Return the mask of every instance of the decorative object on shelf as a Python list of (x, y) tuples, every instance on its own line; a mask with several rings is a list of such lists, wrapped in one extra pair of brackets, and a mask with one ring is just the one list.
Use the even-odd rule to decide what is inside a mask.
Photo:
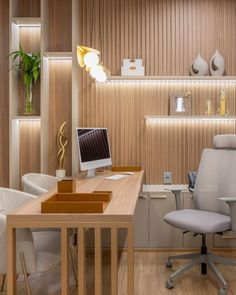
[(202, 58), (200, 54), (198, 54), (197, 58), (193, 61), (190, 67), (190, 75), (193, 76), (204, 76), (208, 74), (208, 63)]
[(169, 104), (169, 115), (172, 116), (190, 116), (191, 114), (191, 94), (192, 93), (188, 92), (184, 94), (172, 94), (170, 95)]
[(33, 82), (35, 83), (39, 80), (40, 76), (41, 60), (40, 53), (26, 53), (22, 48), (20, 44), (19, 46), (20, 49), (11, 53), (10, 56), (13, 56), (13, 68), (17, 70), (21, 75), (22, 73), (23, 82), (25, 86), (25, 96), (24, 115), (33, 115), (35, 114), (35, 110), (33, 105), (32, 96), (32, 92)]
[(97, 81), (98, 82), (102, 83), (106, 81), (109, 78), (110, 74), (108, 70), (100, 63), (99, 62), (99, 57), (100, 53), (98, 50), (91, 48), (83, 46), (77, 46), (77, 57), (80, 67), (86, 67), (86, 71), (90, 72), (91, 77)]
[(218, 111), (218, 115), (222, 116), (226, 116), (229, 115), (228, 108), (227, 99), (226, 94), (224, 89), (222, 88), (220, 92), (220, 97)]
[(208, 99), (206, 102), (206, 107), (205, 116), (213, 116), (214, 115), (213, 110), (213, 104), (211, 99)]
[(65, 134), (65, 126), (67, 123), (67, 121), (65, 121), (60, 127), (58, 132), (57, 135), (57, 145), (58, 149), (57, 158), (57, 165), (56, 176), (60, 178), (64, 178), (66, 176), (65, 163), (65, 149), (68, 143), (68, 142), (64, 134)]
[(216, 50), (210, 61), (210, 74), (213, 76), (223, 76), (225, 72), (225, 61), (223, 57), (219, 52), (220, 51)]
[(142, 65), (142, 59), (123, 59), (123, 65), (121, 68), (121, 76), (143, 76), (145, 75), (144, 68)]

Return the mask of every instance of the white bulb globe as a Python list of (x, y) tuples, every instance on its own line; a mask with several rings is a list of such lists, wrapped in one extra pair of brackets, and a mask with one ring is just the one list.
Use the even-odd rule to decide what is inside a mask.
[(90, 71), (90, 74), (92, 77), (93, 78), (97, 81), (103, 83), (101, 82), (105, 82), (107, 79), (106, 73), (104, 71), (102, 67), (97, 65), (97, 66), (92, 67)]
[(84, 63), (87, 67), (91, 68), (95, 66), (99, 63), (99, 59), (98, 55), (94, 52), (89, 52), (85, 54), (84, 59)]
[(105, 72), (103, 70), (102, 73), (100, 73), (99, 77), (97, 77), (96, 81), (102, 83), (106, 81), (107, 80), (107, 76)]

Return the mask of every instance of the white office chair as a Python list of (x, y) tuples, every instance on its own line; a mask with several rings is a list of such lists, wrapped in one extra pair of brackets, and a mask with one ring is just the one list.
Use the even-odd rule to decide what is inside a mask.
[(34, 195), (39, 196), (45, 193), (49, 190), (56, 186), (57, 183), (59, 179), (57, 177), (49, 175), (37, 173), (29, 173), (22, 176), (22, 181), (23, 191)]
[[(16, 262), (17, 274), (23, 274), (24, 276), (25, 285), (27, 294), (30, 295), (31, 293), (28, 279), (28, 275), (38, 273), (43, 273), (57, 266), (60, 261), (60, 232), (43, 232), (43, 237), (41, 232), (32, 234), (31, 229), (17, 229), (16, 234)], [(0, 273), (3, 274), (3, 279), (0, 292), (3, 292), (7, 270), (6, 269), (6, 249), (7, 245), (6, 238), (6, 215), (13, 211), (18, 207), (27, 202), (34, 200), (35, 196), (14, 190), (4, 188), (0, 188)]]
[(214, 149), (205, 149), (202, 155), (193, 193), (194, 204), (196, 209), (186, 209), (174, 211), (167, 214), (164, 219), (168, 224), (186, 231), (190, 231), (195, 233), (199, 233), (202, 237), (202, 244), (200, 253), (187, 254), (183, 255), (172, 256), (167, 259), (166, 266), (171, 268), (173, 259), (191, 259), (190, 263), (182, 267), (173, 273), (167, 281), (165, 286), (169, 289), (174, 287), (174, 279), (197, 265), (201, 264), (201, 274), (207, 274), (207, 267), (210, 268), (222, 286), (219, 290), (219, 295), (225, 295), (227, 291), (227, 283), (215, 265), (217, 263), (236, 266), (236, 261), (217, 256), (208, 252), (206, 242), (206, 234), (211, 233), (222, 233), (229, 230), (236, 231), (236, 140), (236, 135), (218, 135), (214, 137)]

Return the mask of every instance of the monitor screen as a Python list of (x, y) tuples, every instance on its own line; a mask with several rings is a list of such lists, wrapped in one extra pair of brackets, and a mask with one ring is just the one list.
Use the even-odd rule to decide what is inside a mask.
[(77, 128), (76, 130), (77, 134), (77, 138), (79, 151), (80, 161), (81, 170), (85, 170), (102, 167), (106, 166), (111, 165), (111, 158), (109, 144), (108, 136), (108, 132), (106, 128)]

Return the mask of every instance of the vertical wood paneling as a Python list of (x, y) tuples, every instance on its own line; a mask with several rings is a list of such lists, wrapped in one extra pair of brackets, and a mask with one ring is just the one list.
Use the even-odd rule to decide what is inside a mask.
[(40, 0), (14, 0), (12, 1), (13, 5), (13, 17), (40, 17)]
[(59, 51), (66, 52), (66, 51), (71, 52), (72, 50), (72, 0), (48, 0), (45, 8), (47, 11), (48, 16), (47, 25), (47, 38), (45, 46), (45, 51), (50, 51), (55, 52)]
[(1, 30), (0, 31), (0, 186), (8, 186), (9, 180), (9, 133), (9, 93), (8, 89), (9, 81), (8, 75), (9, 67), (9, 61), (7, 57), (9, 50), (9, 40), (8, 30), (9, 24), (8, 20), (9, 10), (9, 1), (5, 0), (1, 0), (0, 3), (0, 26)]
[[(145, 69), (145, 76), (188, 76), (190, 63), (196, 58), (199, 52), (208, 63), (217, 48), (225, 58), (227, 75), (236, 75), (236, 36), (234, 28), (236, 27), (236, 1), (204, 0), (137, 0), (100, 0), (96, 1), (96, 10), (92, 10), (94, 0), (80, 0), (79, 11), (81, 19), (81, 25), (79, 29), (81, 38), (80, 44), (94, 47), (102, 51), (102, 61), (111, 71), (112, 75), (120, 75), (120, 70), (123, 58), (142, 58)], [(172, 171), (174, 183), (186, 182), (186, 171), (197, 169), (202, 148), (211, 146), (214, 134), (223, 133), (235, 133), (234, 123), (212, 122), (186, 122), (145, 124), (144, 115), (168, 115), (169, 94), (174, 93), (184, 93), (188, 91), (192, 92), (192, 115), (204, 116), (206, 99), (211, 99), (216, 113), (221, 88), (225, 88), (229, 102), (230, 115), (235, 115), (236, 87), (234, 83), (226, 82), (215, 83), (203, 82), (199, 83), (191, 82), (159, 82), (152, 83), (148, 81), (140, 83), (111, 83), (97, 86), (82, 69), (79, 77), (80, 89), (80, 98), (79, 105), (80, 119), (79, 126), (100, 126), (109, 128), (113, 165), (143, 165), (146, 172), (146, 183), (161, 183), (163, 179), (163, 171)], [(91, 18), (97, 25), (92, 29)], [(99, 27), (99, 17), (101, 22)]]
[(20, 166), (19, 164), (20, 171), (19, 171), (20, 179), (21, 181), (21, 176), (27, 173), (34, 172), (40, 172), (40, 137), (41, 125), (39, 120), (37, 121), (30, 121), (26, 120), (28, 121), (19, 121), (19, 160)]
[(65, 135), (68, 141), (68, 146), (66, 147), (65, 162), (65, 168), (67, 171), (67, 175), (71, 175), (71, 107), (71, 85), (72, 81), (71, 78), (72, 64), (71, 60), (50, 60), (49, 63), (49, 128), (48, 161), (48, 173), (54, 175), (57, 168), (57, 163), (56, 158), (57, 152), (56, 139), (57, 133), (61, 125), (65, 121), (67, 121), (66, 130)]

